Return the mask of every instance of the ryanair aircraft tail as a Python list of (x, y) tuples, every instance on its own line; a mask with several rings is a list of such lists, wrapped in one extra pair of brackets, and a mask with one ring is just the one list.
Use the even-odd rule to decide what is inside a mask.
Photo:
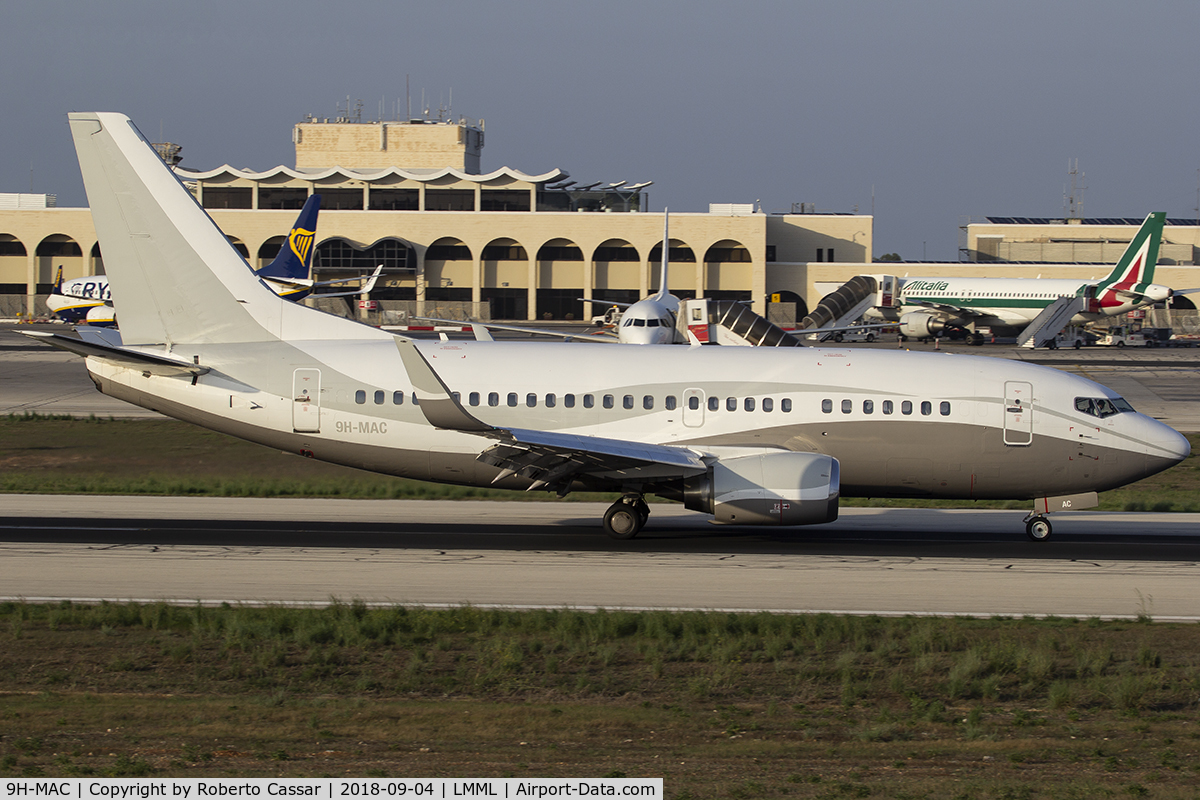
[(1166, 216), (1165, 212), (1152, 212), (1146, 218), (1110, 275), (1098, 284), (1098, 290), (1112, 289), (1137, 293), (1142, 293), (1153, 280)]
[(258, 271), (259, 277), (304, 280), (310, 277), (313, 254), (316, 225), (320, 204), (320, 195), (310, 195), (306, 201), (299, 216), (275, 259)]
[(293, 304), (279, 297), (264, 284), (127, 117), (117, 113), (70, 113), (72, 134), (125, 345), (172, 346), (176, 344), (257, 342), (282, 338), (364, 338), (365, 326)]

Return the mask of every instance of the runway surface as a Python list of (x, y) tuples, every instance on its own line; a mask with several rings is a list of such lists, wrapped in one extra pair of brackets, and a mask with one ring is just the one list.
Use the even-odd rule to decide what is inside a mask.
[(139, 600), (326, 603), (334, 599), (384, 603), (534, 607), (677, 608), (908, 614), (1041, 615), (1200, 619), (1200, 514), (1075, 513), (1054, 515), (1054, 540), (1035, 544), (1024, 537), (1021, 512), (844, 509), (840, 521), (824, 526), (771, 530), (715, 526), (676, 505), (656, 505), (644, 533), (628, 543), (607, 539), (601, 531), (602, 504), (413, 501), (283, 500), (0, 495), (0, 594), (11, 599)]

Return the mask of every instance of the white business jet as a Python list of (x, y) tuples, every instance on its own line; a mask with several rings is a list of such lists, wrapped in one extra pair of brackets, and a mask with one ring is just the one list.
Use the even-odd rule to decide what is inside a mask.
[(73, 112), (69, 122), (123, 328), (122, 346), (43, 333), (44, 341), (86, 356), (86, 367), (101, 392), (195, 424), (308, 457), (393, 475), (456, 484), (568, 492), (579, 487), (621, 494), (603, 518), (606, 531), (616, 538), (634, 537), (647, 521), (646, 493), (676, 499), (724, 524), (786, 526), (834, 522), (840, 496), (1018, 499), (1031, 501), (1026, 531), (1041, 540), (1052, 532), (1045, 512), (1095, 504), (1096, 494), (1175, 466), (1189, 454), (1188, 440), (1167, 426), (1135, 411), (1118, 394), (1085, 378), (1025, 363), (940, 353), (776, 347), (582, 347), (568, 343), (418, 342), (283, 300), (260, 281), (125, 115)]

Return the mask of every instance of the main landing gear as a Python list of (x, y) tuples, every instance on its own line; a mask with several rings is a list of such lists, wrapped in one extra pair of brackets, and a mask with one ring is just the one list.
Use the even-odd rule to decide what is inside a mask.
[(644, 525), (651, 511), (640, 493), (631, 493), (624, 496), (610, 507), (605, 513), (603, 521), (604, 529), (607, 535), (615, 539), (631, 539), (635, 537)]
[(1052, 527), (1050, 521), (1046, 516), (1039, 514), (1033, 514), (1025, 519), (1027, 536), (1034, 541), (1040, 542), (1048, 540), (1051, 536), (1052, 532)]

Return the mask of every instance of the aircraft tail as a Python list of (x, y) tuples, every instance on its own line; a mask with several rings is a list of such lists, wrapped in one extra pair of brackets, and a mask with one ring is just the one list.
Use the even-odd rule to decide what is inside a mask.
[(61, 264), (57, 269), (56, 275), (52, 289), (52, 294), (62, 294), (62, 288), (64, 280), (63, 273), (63, 267)]
[(307, 199), (294, 225), (275, 259), (257, 272), (260, 277), (271, 278), (308, 279), (310, 275), (313, 255), (316, 224), (321, 200), (320, 195), (313, 194)]
[(1165, 212), (1152, 212), (1146, 218), (1109, 276), (1098, 284), (1098, 290), (1115, 289), (1136, 292), (1142, 292), (1153, 280), (1166, 216)]
[(669, 294), (668, 283), (669, 257), (669, 213), (668, 209), (664, 209), (664, 229), (660, 273), (660, 284), (658, 292), (652, 296), (655, 299), (662, 300)]
[(365, 326), (285, 301), (269, 289), (256, 275), (218, 227), (164, 163), (129, 118), (119, 113), (70, 113), (69, 120), (84, 183), (125, 345), (165, 345), (169, 350), (174, 344), (262, 342), (280, 338), (364, 338)]

